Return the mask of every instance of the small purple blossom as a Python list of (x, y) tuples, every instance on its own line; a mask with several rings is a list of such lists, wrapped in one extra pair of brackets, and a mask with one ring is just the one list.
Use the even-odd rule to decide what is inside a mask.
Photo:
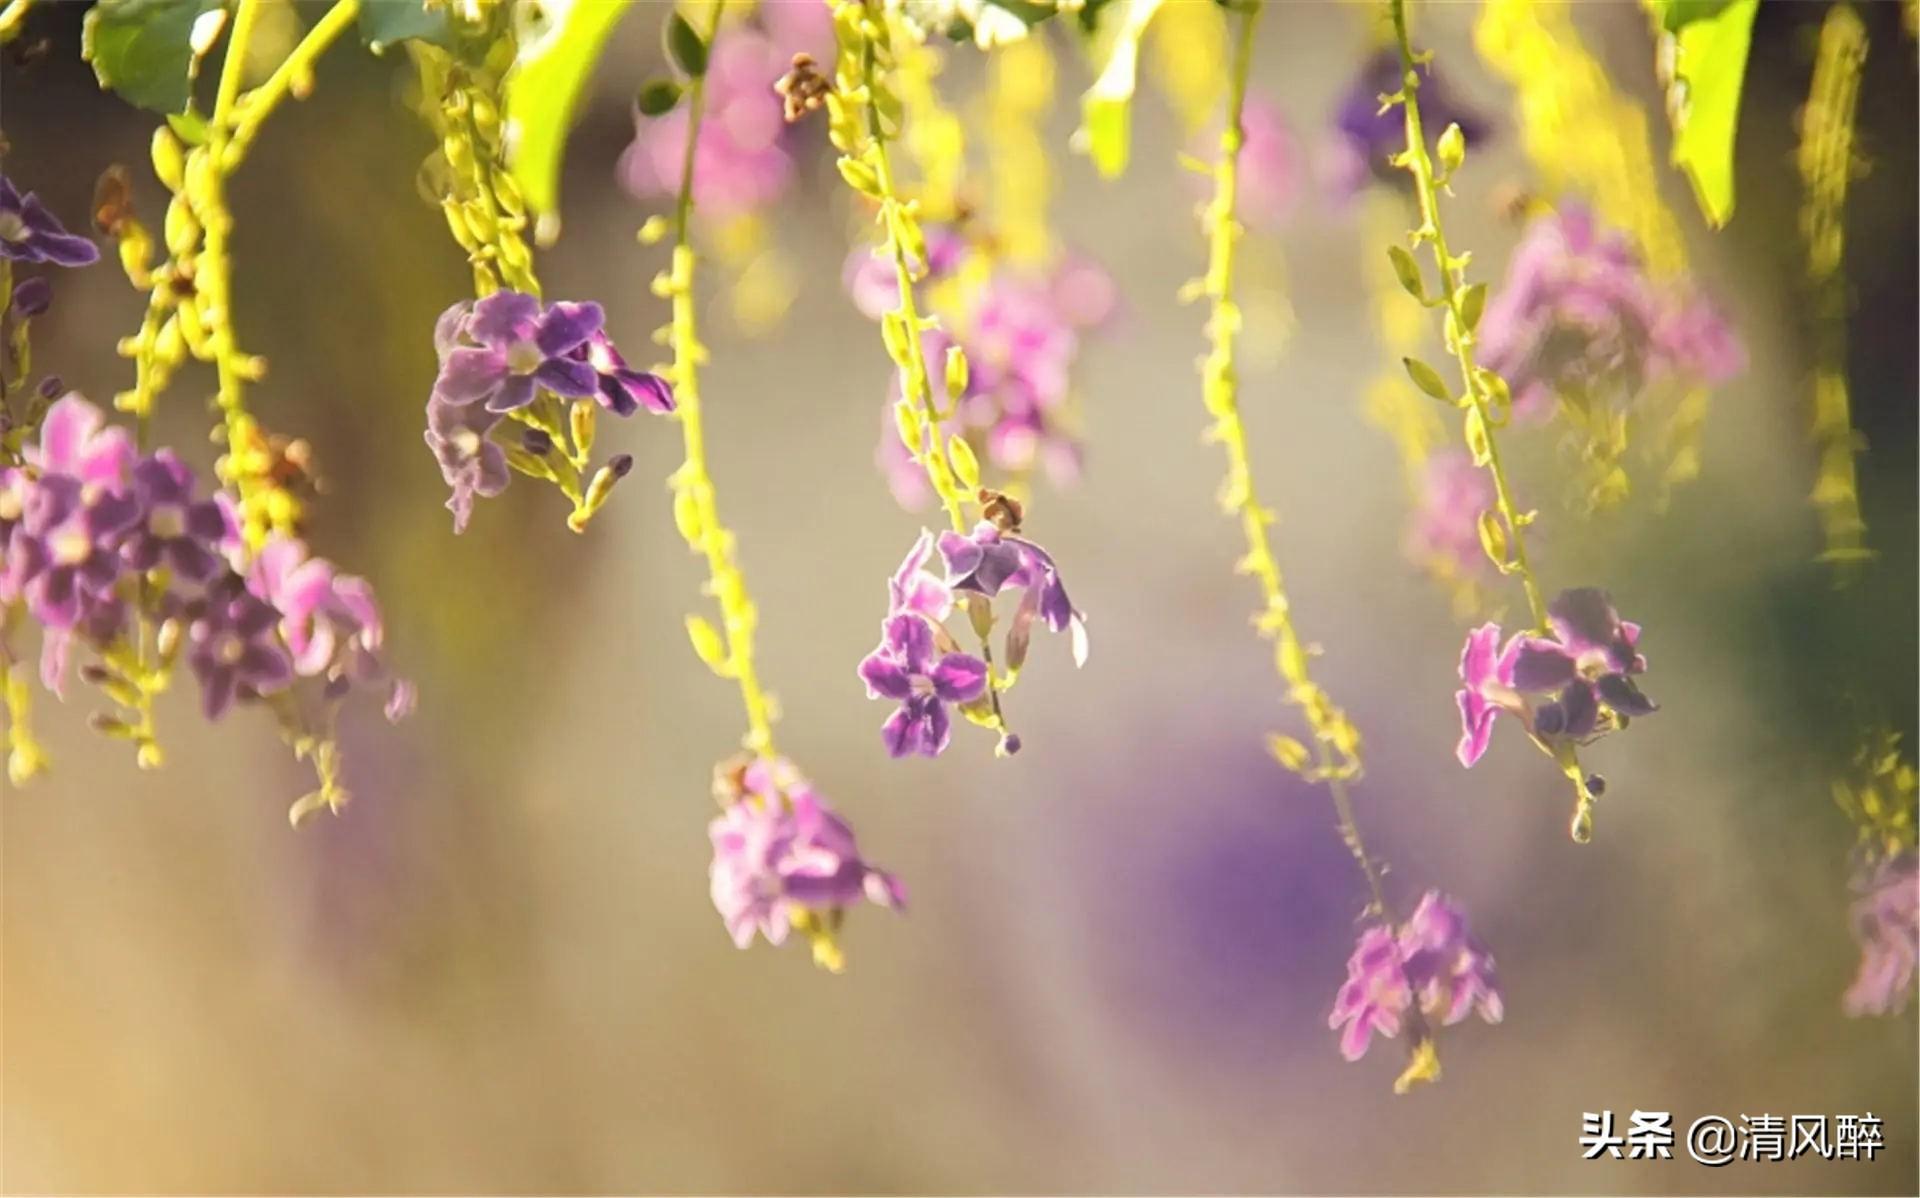
[[(436, 342), (445, 345), (432, 399), (445, 404), (463, 406), (483, 401), (488, 411), (502, 414), (529, 405), (541, 388), (568, 399), (600, 395), (600, 377), (584, 354), (576, 354), (604, 324), (604, 313), (597, 303), (556, 302), (542, 309), (539, 299), (525, 293), (504, 291), (450, 309), (436, 325)], [(469, 309), (449, 326), (449, 320), (461, 307)]]
[(966, 536), (950, 532), (941, 535), (937, 544), (946, 568), (946, 583), (956, 592), (973, 592), (991, 600), (1009, 585), (1024, 591), (1007, 638), (1008, 667), (1018, 669), (1025, 659), (1031, 626), (1036, 617), (1053, 632), (1069, 632), (1076, 667), (1084, 665), (1089, 650), (1084, 615), (1072, 605), (1053, 557), (1037, 544), (984, 519)]
[(917, 753), (931, 757), (943, 752), (950, 740), (950, 719), (945, 704), (969, 702), (982, 696), (988, 684), (986, 665), (979, 659), (936, 644), (936, 626), (919, 615), (910, 612), (889, 616), (883, 623), (881, 643), (857, 668), (871, 698), (886, 698), (902, 704), (883, 724), (882, 737), (890, 756), (897, 758)]
[[(880, 250), (856, 249), (847, 257), (842, 274), (843, 285), (858, 311), (876, 321), (900, 306), (896, 265), (890, 255)], [(911, 264), (916, 282), (924, 284), (937, 283), (953, 276), (966, 261), (969, 249), (965, 238), (950, 226), (936, 225), (922, 230), (927, 252), (925, 262), (915, 260)], [(938, 357), (929, 350), (929, 362), (939, 361)]]
[(340, 677), (369, 680), (380, 675), (378, 656), (384, 637), (382, 620), (370, 587), (363, 578), (338, 574), (330, 561), (309, 554), (308, 547), (299, 539), (273, 534), (252, 560), (246, 577), (247, 589), (279, 612), (279, 629), (297, 675)]
[(103, 412), (78, 394), (69, 392), (50, 407), (41, 426), (38, 444), (26, 446), (24, 454), (27, 464), (46, 474), (67, 474), (82, 483), (124, 488), (137, 456), (132, 440), (123, 428), (107, 426)]
[(1492, 567), (1481, 546), (1478, 525), (1481, 514), (1495, 505), (1496, 498), (1491, 478), (1462, 450), (1443, 450), (1429, 458), (1407, 542), (1408, 554), (1417, 563), (1436, 565), (1456, 574), (1470, 577), (1488, 572)]
[(122, 553), (129, 567), (144, 572), (165, 564), (178, 578), (195, 583), (207, 583), (224, 568), (222, 545), (229, 528), (220, 504), (211, 498), (196, 499), (193, 471), (170, 450), (163, 449), (134, 465), (133, 476), (140, 511), (139, 522), (129, 533)]
[[(1351, 198), (1370, 180), (1398, 184), (1405, 183), (1405, 174), (1388, 161), (1406, 149), (1404, 114), (1397, 106), (1383, 107), (1380, 97), (1398, 92), (1402, 86), (1402, 66), (1397, 50), (1387, 46), (1371, 55), (1341, 98), (1333, 119), (1335, 145), (1326, 168), (1329, 184), (1337, 199)], [(1437, 139), (1449, 124), (1458, 124), (1469, 145), (1478, 145), (1488, 133), (1487, 122), (1476, 112), (1462, 105), (1449, 88), (1433, 74), (1429, 63), (1415, 67), (1421, 81), (1418, 96), (1423, 128), (1430, 139)]]
[(131, 493), (85, 484), (67, 474), (45, 474), (27, 492), (20, 520), (10, 532), (0, 593), (25, 597), (30, 615), (43, 626), (68, 631), (80, 624), (93, 606), (112, 600), (112, 589), (121, 575), (120, 541), (139, 518), (139, 505)]
[(1533, 221), (1509, 262), (1505, 281), (1488, 305), (1480, 328), (1484, 364), (1508, 380), (1517, 412), (1541, 413), (1555, 395), (1580, 403), (1613, 397), (1630, 402), (1650, 384), (1669, 380), (1710, 385), (1726, 382), (1745, 368), (1745, 352), (1736, 336), (1709, 301), (1686, 287), (1655, 282), (1624, 234), (1602, 228), (1585, 207), (1570, 205)]
[(1501, 626), (1490, 622), (1471, 632), (1463, 648), (1459, 671), (1463, 686), (1456, 694), (1464, 731), (1456, 753), (1463, 766), (1472, 766), (1486, 750), (1495, 718), (1502, 710), (1520, 718), (1535, 738), (1582, 741), (1626, 725), (1629, 719), (1650, 714), (1658, 708), (1640, 692), (1632, 676), (1646, 671), (1646, 660), (1638, 649), (1640, 626), (1620, 619), (1607, 593), (1594, 587), (1565, 590), (1548, 606), (1553, 638), (1517, 633), (1500, 648)]
[(1843, 1010), (1853, 1016), (1896, 1014), (1904, 1010), (1915, 989), (1917, 964), (1920, 960), (1920, 862), (1912, 848), (1882, 862), (1863, 878), (1851, 910), (1854, 932), (1862, 950), (1858, 974), (1842, 999)]
[[(1272, 233), (1282, 225), (1294, 206), (1300, 184), (1300, 162), (1294, 135), (1278, 105), (1269, 97), (1252, 91), (1246, 97), (1241, 117), (1242, 144), (1239, 155), (1239, 200), (1236, 213), (1249, 227)], [(1208, 145), (1218, 145), (1219, 127), (1212, 128)], [(1196, 145), (1195, 157), (1206, 157)]]
[(1438, 891), (1429, 890), (1398, 934), (1378, 922), (1367, 925), (1361, 932), (1328, 1020), (1330, 1028), (1343, 1029), (1339, 1049), (1349, 1062), (1364, 1055), (1374, 1034), (1393, 1039), (1416, 1005), (1424, 1018), (1451, 1026), (1475, 1012), (1488, 1024), (1502, 1021), (1504, 1009), (1491, 954), (1471, 932), (1463, 909)]
[(99, 258), (98, 248), (89, 239), (69, 233), (32, 192), (22, 195), (4, 175), (0, 175), (0, 257), (27, 263), (47, 263), (67, 267), (90, 265)]
[(511, 478), (504, 450), (487, 436), (504, 417), (479, 404), (455, 404), (436, 399), (428, 401), (425, 440), (441, 469), (444, 480), (453, 491), (445, 506), (452, 512), (455, 534), (463, 532), (470, 521), (475, 497), (493, 498), (507, 488)]
[(227, 711), (235, 699), (269, 694), (287, 687), (294, 679), (293, 664), (276, 634), (281, 615), (272, 605), (246, 589), (235, 575), (216, 583), (196, 606), (188, 631), (187, 659), (202, 688), (202, 710), (208, 720), (216, 720)]
[(671, 385), (658, 374), (633, 370), (603, 331), (597, 330), (572, 353), (592, 367), (598, 378), (597, 400), (604, 407), (620, 417), (630, 416), (643, 407), (656, 414), (665, 414), (674, 411), (675, 402)]
[(709, 832), (714, 854), (710, 869), (710, 895), (735, 945), (746, 949), (758, 933), (774, 945), (783, 944), (799, 912), (830, 914), (863, 900), (896, 910), (905, 906), (905, 892), (898, 879), (861, 858), (853, 831), (786, 759), (759, 759), (741, 770), (723, 813), (711, 823)]

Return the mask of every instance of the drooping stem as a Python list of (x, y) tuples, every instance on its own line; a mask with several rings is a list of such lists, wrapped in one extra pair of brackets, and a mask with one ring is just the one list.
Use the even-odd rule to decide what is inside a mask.
[[(1445, 339), (1461, 375), (1465, 441), (1477, 464), (1486, 469), (1494, 485), (1497, 510), (1504, 528), (1505, 555), (1496, 561), (1502, 572), (1519, 576), (1537, 635), (1551, 635), (1547, 602), (1529, 556), (1526, 534), (1534, 513), (1519, 509), (1502, 462), (1497, 433), (1511, 415), (1511, 395), (1499, 375), (1476, 364), (1476, 324), (1484, 303), (1484, 290), (1470, 287), (1465, 278), (1467, 255), (1455, 256), (1449, 245), (1440, 213), (1439, 192), (1441, 185), (1423, 130), (1418, 99), (1421, 57), (1414, 52), (1407, 27), (1405, 0), (1387, 0), (1402, 68), (1401, 92), (1393, 98), (1403, 107), (1406, 148), (1397, 161), (1412, 177), (1422, 223), (1412, 236), (1416, 245), (1423, 243), (1430, 247), (1440, 278), (1439, 306), (1445, 308)], [(1593, 796), (1574, 744), (1563, 741), (1548, 749), (1575, 790), (1576, 800), (1570, 833), (1581, 844), (1591, 839)]]
[(1275, 515), (1260, 504), (1255, 488), (1246, 433), (1238, 402), (1237, 338), (1243, 320), (1234, 293), (1235, 250), (1242, 230), (1238, 221), (1239, 158), (1244, 142), (1242, 118), (1261, 3), (1257, 0), (1241, 6), (1219, 158), (1213, 169), (1214, 194), (1203, 215), (1208, 241), (1208, 269), (1201, 288), (1210, 305), (1207, 333), (1210, 350), (1202, 362), (1203, 401), (1213, 420), (1207, 438), (1221, 445), (1227, 457), (1227, 475), (1220, 499), (1224, 510), (1239, 520), (1248, 550), (1237, 568), (1257, 581), (1264, 602), (1254, 624), (1274, 645), (1276, 670), (1287, 686), (1287, 700), (1301, 712), (1316, 742), (1310, 765), (1303, 745), (1277, 736), (1272, 743), (1276, 757), (1308, 778), (1326, 783), (1332, 796), (1340, 833), (1368, 884), (1372, 911), (1381, 919), (1391, 921), (1379, 869), (1365, 845), (1346, 784), (1361, 775), (1360, 736), (1348, 717), (1310, 676), (1308, 651), (1292, 622), (1290, 602), (1268, 532)]
[(1856, 566), (1873, 555), (1865, 545), (1865, 523), (1860, 510), (1855, 459), (1860, 439), (1853, 425), (1846, 365), (1848, 298), (1844, 268), (1846, 199), (1856, 169), (1854, 132), (1862, 69), (1868, 46), (1865, 26), (1850, 4), (1835, 4), (1822, 25), (1814, 74), (1803, 118), (1797, 163), (1805, 194), (1800, 220), (1813, 303), (1815, 358), (1812, 432), (1819, 455), (1819, 469), (1812, 500), (1820, 515), (1825, 543), (1822, 559), (1843, 568)]
[[(758, 614), (734, 554), (735, 536), (722, 522), (708, 465), (699, 372), (706, 353), (699, 340), (694, 285), (696, 257), (692, 242), (695, 153), (705, 114), (705, 74), (692, 78), (688, 91), (686, 145), (675, 211), (673, 252), (668, 282), (673, 310), (670, 328), (676, 410), (684, 441), (684, 462), (671, 478), (677, 519), (690, 547), (704, 557), (708, 571), (707, 591), (721, 610), (725, 657), (712, 668), (737, 683), (748, 723), (745, 747), (758, 756), (774, 756), (772, 705), (760, 682), (753, 653)], [(715, 0), (708, 40), (709, 47), (717, 39), (725, 0)]]

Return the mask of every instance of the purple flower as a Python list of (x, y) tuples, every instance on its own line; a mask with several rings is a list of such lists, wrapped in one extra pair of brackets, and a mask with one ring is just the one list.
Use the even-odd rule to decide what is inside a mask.
[(24, 597), (33, 618), (46, 627), (69, 631), (81, 622), (91, 607), (108, 600), (121, 572), (120, 541), (139, 518), (139, 505), (130, 493), (84, 484), (69, 474), (46, 474), (28, 489), (20, 518), (9, 534), (1, 593)]
[(192, 583), (206, 583), (223, 569), (222, 544), (229, 529), (220, 505), (213, 499), (194, 499), (194, 472), (170, 450), (163, 449), (136, 464), (132, 473), (140, 511), (139, 524), (129, 532), (123, 552), (127, 564), (142, 573), (165, 563), (175, 575)]
[(293, 670), (300, 676), (322, 675), (370, 679), (380, 674), (377, 654), (383, 641), (383, 625), (371, 588), (362, 578), (337, 574), (331, 562), (309, 555), (308, 547), (298, 539), (277, 534), (270, 536), (251, 563), (246, 578), (247, 589), (279, 612), (278, 632), (291, 654)]
[[(1371, 179), (1404, 185), (1405, 173), (1390, 165), (1389, 158), (1407, 149), (1403, 112), (1396, 106), (1382, 109), (1381, 96), (1398, 92), (1402, 85), (1402, 65), (1397, 51), (1390, 47), (1374, 52), (1343, 95), (1334, 117), (1335, 151), (1327, 173), (1336, 197), (1349, 198)], [(1469, 145), (1478, 145), (1489, 131), (1486, 123), (1476, 112), (1464, 107), (1424, 63), (1416, 68), (1421, 83), (1418, 94), (1423, 130), (1430, 141), (1436, 140), (1449, 124), (1458, 124)]]
[(24, 448), (25, 461), (45, 474), (66, 474), (83, 483), (124, 489), (137, 455), (131, 439), (123, 428), (107, 426), (102, 411), (73, 391), (51, 405), (41, 426), (38, 444)]
[(1488, 1023), (1499, 1023), (1505, 1014), (1492, 956), (1478, 939), (1471, 935), (1465, 911), (1437, 890), (1428, 890), (1401, 932), (1399, 942), (1407, 976), (1417, 993), (1423, 1012), (1446, 1025), (1456, 1024), (1475, 1011)]
[(1329, 1019), (1329, 1028), (1343, 1029), (1339, 1049), (1348, 1061), (1358, 1060), (1366, 1052), (1375, 1031), (1388, 1039), (1397, 1035), (1413, 997), (1396, 939), (1389, 928), (1374, 923), (1362, 930), (1347, 967), (1347, 980), (1338, 991)]
[(1638, 649), (1640, 626), (1620, 619), (1607, 593), (1594, 587), (1565, 590), (1548, 606), (1553, 638), (1517, 633), (1500, 649), (1500, 625), (1489, 622), (1470, 633), (1463, 649), (1459, 672), (1463, 685), (1456, 695), (1464, 731), (1456, 753), (1463, 766), (1472, 766), (1486, 750), (1495, 717), (1503, 710), (1520, 717), (1536, 738), (1581, 741), (1625, 726), (1629, 719), (1650, 714), (1658, 708), (1638, 690), (1632, 676), (1646, 671), (1646, 661)]
[(289, 685), (294, 677), (293, 665), (276, 635), (281, 613), (264, 600), (247, 590), (237, 576), (230, 576), (211, 587), (206, 597), (194, 606), (194, 615), (188, 627), (187, 659), (202, 688), (202, 709), (207, 719), (215, 720), (225, 713), (236, 697), (248, 698), (271, 693)]
[(1857, 977), (1843, 997), (1843, 1009), (1851, 1016), (1896, 1014), (1904, 1010), (1915, 988), (1916, 963), (1920, 961), (1920, 861), (1912, 849), (1884, 861), (1864, 879), (1851, 913), (1862, 956)]
[(981, 696), (987, 685), (987, 666), (977, 658), (946, 648), (936, 652), (936, 628), (921, 616), (910, 612), (889, 616), (883, 623), (881, 644), (861, 662), (857, 672), (866, 685), (869, 698), (886, 698), (902, 704), (883, 724), (882, 737), (890, 756), (897, 758), (916, 753), (935, 757), (947, 747), (951, 729), (946, 703), (966, 703)]
[(14, 261), (76, 267), (88, 265), (98, 260), (99, 250), (90, 240), (69, 233), (32, 192), (21, 195), (4, 175), (0, 175), (0, 256)]
[(1650, 383), (1670, 379), (1703, 384), (1723, 383), (1744, 369), (1744, 352), (1736, 336), (1706, 299), (1652, 279), (1625, 234), (1600, 228), (1588, 210), (1577, 204), (1533, 221), (1510, 261), (1504, 283), (1487, 306), (1480, 332), (1484, 363), (1507, 379), (1519, 412), (1542, 412), (1556, 394), (1580, 403), (1615, 397), (1631, 401)]
[(6, 312), (17, 319), (25, 320), (44, 314), (51, 306), (52, 294), (51, 285), (45, 277), (36, 276), (24, 280), (14, 287), (7, 300)]
[(449, 405), (467, 405), (482, 401), (490, 412), (505, 413), (529, 405), (541, 387), (567, 399), (600, 395), (600, 376), (584, 356), (574, 354), (602, 327), (605, 315), (598, 304), (557, 302), (542, 309), (539, 299), (523, 293), (503, 290), (473, 303), (462, 320), (448, 324), (459, 304), (442, 316), (436, 327), (436, 343), (446, 346), (432, 399)]
[[(897, 273), (892, 256), (880, 250), (855, 249), (848, 257), (843, 267), (842, 282), (856, 308), (870, 319), (878, 320), (900, 306)], [(927, 252), (926, 262), (912, 262), (916, 281), (930, 284), (952, 277), (966, 261), (968, 250), (966, 239), (948, 225), (930, 226), (923, 231)], [(930, 345), (927, 351), (929, 364), (941, 361)]]
[(463, 532), (470, 519), (475, 498), (497, 496), (508, 486), (510, 475), (504, 450), (487, 436), (503, 417), (480, 404), (451, 404), (436, 398), (428, 402), (425, 441), (439, 463), (445, 481), (453, 490), (446, 506), (453, 514), (455, 534)]
[(1480, 941), (1471, 935), (1464, 910), (1438, 891), (1429, 890), (1398, 934), (1375, 922), (1362, 930), (1328, 1020), (1330, 1028), (1344, 1028), (1339, 1045), (1346, 1060), (1357, 1060), (1367, 1051), (1373, 1033), (1395, 1038), (1416, 1003), (1424, 1018), (1450, 1026), (1477, 1012), (1488, 1024), (1502, 1021), (1504, 1009), (1491, 955)]
[(943, 533), (937, 543), (947, 571), (946, 583), (955, 591), (978, 593), (991, 600), (1009, 585), (1024, 591), (1008, 635), (1007, 654), (1009, 667), (1017, 670), (1024, 661), (1030, 629), (1036, 615), (1053, 632), (1069, 631), (1076, 666), (1084, 665), (1089, 649), (1083, 614), (1072, 605), (1053, 558), (1037, 544), (1002, 529), (991, 521), (980, 521), (971, 534)]
[(710, 894), (735, 945), (748, 948), (757, 932), (774, 945), (783, 944), (798, 912), (831, 913), (863, 900), (894, 909), (904, 907), (905, 891), (894, 876), (869, 864), (860, 855), (853, 831), (786, 759), (757, 759), (737, 775), (737, 786), (722, 814), (711, 823), (709, 831), (714, 854), (710, 869)]
[(917, 614), (936, 624), (945, 620), (952, 610), (954, 601), (951, 587), (942, 579), (928, 572), (926, 567), (932, 556), (934, 539), (930, 532), (924, 529), (889, 581), (889, 617), (905, 613)]
[(642, 406), (657, 414), (671, 413), (675, 407), (673, 391), (665, 379), (655, 373), (632, 370), (603, 331), (597, 330), (573, 352), (573, 356), (588, 363), (597, 374), (598, 386), (596, 397), (603, 407), (622, 417), (630, 416)]
[(1438, 564), (1457, 574), (1470, 576), (1488, 572), (1492, 567), (1481, 546), (1478, 525), (1481, 514), (1495, 505), (1496, 497), (1490, 477), (1462, 450), (1445, 450), (1435, 454), (1427, 463), (1423, 486), (1408, 537), (1408, 553), (1417, 562)]
[[(1269, 97), (1251, 92), (1246, 98), (1241, 117), (1242, 144), (1239, 156), (1239, 200), (1236, 213), (1249, 226), (1269, 233), (1279, 227), (1293, 207), (1299, 183), (1298, 153), (1293, 135), (1278, 105)], [(1219, 128), (1216, 124), (1205, 147), (1195, 146), (1195, 158), (1211, 157), (1207, 151), (1218, 144)], [(1195, 176), (1196, 187), (1208, 186), (1206, 176)]]

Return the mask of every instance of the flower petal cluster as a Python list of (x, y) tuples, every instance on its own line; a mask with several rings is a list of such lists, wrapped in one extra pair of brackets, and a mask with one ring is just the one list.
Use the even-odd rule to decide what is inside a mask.
[(710, 871), (711, 898), (736, 946), (746, 949), (757, 935), (778, 946), (796, 925), (811, 926), (807, 914), (837, 919), (839, 911), (862, 901), (893, 909), (905, 907), (905, 890), (896, 877), (861, 857), (853, 831), (790, 762), (783, 758), (759, 758), (723, 769), (716, 789), (725, 809), (709, 826), (713, 855)]
[(1862, 877), (1851, 911), (1854, 932), (1862, 953), (1857, 977), (1843, 997), (1843, 1009), (1852, 1016), (1899, 1014), (1913, 995), (1920, 958), (1920, 860), (1912, 848), (1882, 861)]
[(1464, 730), (1456, 752), (1463, 766), (1471, 766), (1485, 753), (1496, 717), (1503, 711), (1519, 718), (1535, 738), (1547, 744), (1562, 740), (1582, 743), (1626, 726), (1629, 719), (1650, 714), (1658, 707), (1639, 690), (1634, 678), (1646, 670), (1646, 660), (1639, 650), (1640, 626), (1620, 619), (1607, 592), (1593, 587), (1564, 590), (1549, 606), (1550, 638), (1520, 632), (1500, 646), (1501, 627), (1492, 621), (1469, 633), (1458, 668), (1463, 687), (1455, 694)]
[[(1404, 187), (1407, 175), (1389, 161), (1407, 147), (1402, 115), (1382, 103), (1382, 97), (1398, 92), (1402, 85), (1401, 61), (1395, 48), (1387, 45), (1368, 57), (1341, 97), (1332, 119), (1333, 148), (1326, 166), (1327, 182), (1337, 199), (1351, 198), (1371, 181)], [(1464, 105), (1426, 63), (1417, 68), (1420, 77), (1419, 104), (1428, 137), (1435, 140), (1451, 124), (1458, 124), (1468, 144), (1479, 145), (1489, 132), (1488, 122), (1476, 111)]]
[(99, 254), (97, 246), (87, 238), (69, 233), (57, 218), (49, 212), (34, 193), (21, 194), (4, 175), (0, 175), (0, 256), (12, 261), (37, 264), (44, 263), (66, 267), (81, 267), (97, 261)]
[(1745, 367), (1745, 352), (1737, 336), (1709, 300), (1688, 288), (1654, 281), (1625, 234), (1602, 228), (1586, 207), (1571, 204), (1533, 221), (1509, 262), (1505, 280), (1486, 309), (1479, 332), (1484, 364), (1508, 380), (1517, 412), (1545, 412), (1556, 395), (1583, 406), (1596, 399), (1634, 400), (1650, 385), (1667, 381), (1716, 386), (1738, 375)]
[(1429, 890), (1399, 933), (1377, 922), (1362, 929), (1329, 1017), (1329, 1027), (1341, 1030), (1340, 1049), (1346, 1060), (1356, 1060), (1365, 1054), (1375, 1033), (1390, 1039), (1398, 1035), (1411, 1010), (1417, 1007), (1425, 1019), (1450, 1026), (1475, 1013), (1488, 1023), (1499, 1023), (1505, 1014), (1492, 955), (1470, 931), (1464, 909), (1436, 890)]

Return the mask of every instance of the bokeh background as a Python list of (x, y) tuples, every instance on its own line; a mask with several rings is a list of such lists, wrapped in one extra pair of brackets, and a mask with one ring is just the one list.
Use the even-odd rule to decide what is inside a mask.
[[(1360, 395), (1379, 370), (1356, 213), (1310, 198), (1276, 239), (1298, 325), (1285, 343), (1263, 331), (1244, 385), (1248, 424), (1301, 624), (1372, 748), (1360, 813), (1403, 901), (1436, 884), (1464, 900), (1500, 961), (1508, 1019), (1446, 1034), (1442, 1084), (1395, 1098), (1398, 1042), (1346, 1065), (1324, 1023), (1363, 900), (1322, 792), (1292, 782), (1263, 755), (1262, 733), (1290, 724), (1232, 563), (1238, 532), (1213, 509), (1218, 451), (1199, 442), (1200, 311), (1174, 301), (1202, 254), (1174, 118), (1143, 96), (1132, 174), (1110, 186), (1064, 149), (1083, 69), (1064, 51), (1055, 220), (1116, 274), (1125, 312), (1080, 358), (1092, 448), (1083, 485), (1029, 511), (1092, 619), (1093, 657), (1079, 675), (1049, 640), (1011, 699), (1026, 751), (1002, 762), (973, 728), (938, 762), (886, 760), (853, 665), (873, 643), (886, 577), (917, 529), (870, 467), (887, 367), (875, 333), (838, 288), (850, 219), (830, 161), (817, 151), (775, 220), (802, 287), (778, 330), (749, 339), (710, 303), (713, 470), (763, 612), (763, 667), (783, 700), (782, 742), (913, 890), (910, 914), (856, 913), (844, 977), (815, 972), (802, 949), (735, 951), (706, 899), (709, 767), (738, 745), (736, 696), (697, 665), (680, 628), (703, 574), (674, 534), (662, 480), (679, 460), (675, 428), (643, 419), (612, 431), (638, 467), (587, 537), (567, 534), (558, 497), (521, 481), (455, 540), (420, 431), (435, 314), (470, 287), (461, 259), (413, 181), (430, 139), (403, 104), (404, 62), (336, 50), (312, 99), (275, 117), (235, 188), (241, 337), (273, 362), (255, 403), (269, 425), (309, 437), (328, 485), (312, 540), (380, 587), (395, 657), (424, 695), (410, 724), (350, 727), (352, 806), (290, 832), (285, 807), (307, 784), (257, 712), (202, 727), (186, 685), (164, 707), (170, 768), (153, 776), (84, 730), (85, 704), (42, 708), (58, 772), (4, 799), (4, 1185), (9, 1192), (1915, 1192), (1915, 1016), (1851, 1021), (1838, 1008), (1857, 959), (1846, 921), (1849, 829), (1827, 789), (1864, 728), (1915, 726), (1915, 53), (1892, 3), (1863, 6), (1874, 41), (1861, 110), (1867, 173), (1851, 204), (1852, 368), (1874, 565), (1845, 590), (1819, 565), (1792, 146), (1819, 7), (1763, 5), (1740, 140), (1740, 211), (1709, 235), (1676, 175), (1665, 179), (1704, 280), (1737, 319), (1753, 362), (1714, 404), (1701, 478), (1660, 509), (1648, 494), (1592, 522), (1559, 507), (1550, 433), (1527, 442), (1548, 579), (1609, 585), (1644, 634), (1661, 713), (1590, 755), (1611, 782), (1592, 846), (1570, 844), (1563, 784), (1517, 737), (1468, 774), (1452, 761), (1454, 661), (1465, 624), (1401, 556), (1405, 499), (1390, 444), (1362, 418)], [(629, 347), (664, 318), (647, 285), (662, 256), (632, 238), (648, 211), (611, 182), (634, 87), (658, 68), (656, 19), (640, 11), (618, 33), (566, 162), (566, 236), (541, 264), (550, 297), (600, 298)], [(93, 178), (111, 161), (143, 165), (150, 118), (99, 92), (77, 54), (80, 5), (55, 5), (35, 19), (53, 49), (38, 65), (0, 64), (7, 174), (83, 225)], [(1878, 1115), (1888, 1146), (1873, 1164), (1581, 1161), (1582, 1110)], [(1277, 5), (1262, 34), (1257, 77), (1310, 151), (1372, 34), (1356, 6)], [(139, 321), (140, 299), (106, 266), (65, 278), (35, 360), (99, 400), (132, 377), (111, 345)], [(1488, 272), (1517, 238), (1491, 196), (1526, 170), (1510, 135), (1476, 156), (1451, 218)], [(1581, 20), (1620, 84), (1659, 108), (1643, 17), (1625, 3), (1583, 5)], [(1421, 6), (1448, 81), (1498, 117), (1512, 107), (1469, 44), (1473, 5)], [(162, 426), (175, 443), (198, 446), (208, 378), (177, 382)], [(981, 76), (962, 56), (945, 82), (963, 96)], [(139, 169), (145, 212), (163, 198)]]

